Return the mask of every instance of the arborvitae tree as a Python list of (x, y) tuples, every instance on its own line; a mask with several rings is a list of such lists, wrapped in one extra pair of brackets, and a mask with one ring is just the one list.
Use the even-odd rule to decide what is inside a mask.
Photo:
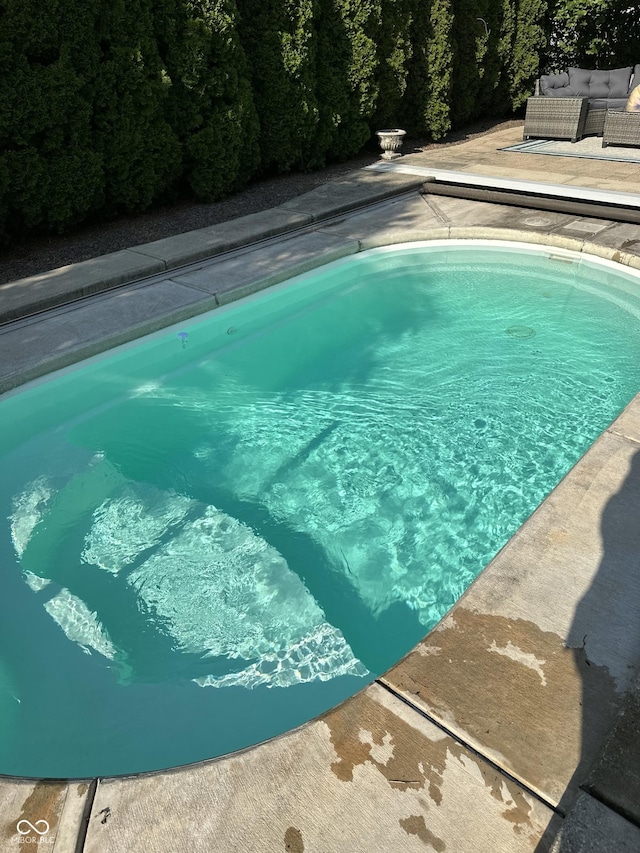
[(501, 0), (494, 2), (485, 2), (483, 18), (489, 28), (486, 34), (486, 51), (481, 59), (482, 73), (478, 94), (478, 105), (475, 115), (479, 117), (484, 115), (501, 116), (511, 112), (512, 107), (509, 95), (507, 65), (510, 54), (510, 41), (505, 43), (505, 32), (513, 27), (511, 21), (514, 0)]
[(478, 100), (482, 90), (481, 84), (484, 73), (483, 61), (486, 53), (488, 38), (483, 23), (478, 19), (486, 13), (484, 0), (453, 0), (452, 46), (453, 50), (453, 70), (451, 94), (451, 118), (454, 126), (459, 126), (473, 119), (479, 113)]
[(181, 168), (180, 144), (165, 117), (168, 88), (154, 35), (152, 0), (100, 0), (96, 29), (100, 50), (100, 61), (94, 86), (93, 119), (95, 149), (102, 155), (105, 175), (105, 212), (142, 210), (166, 191), (179, 176)]
[(532, 95), (536, 78), (539, 72), (540, 64), (540, 55), (546, 45), (546, 39), (544, 27), (547, 0), (520, 0), (517, 6), (515, 35), (513, 44), (511, 90), (511, 100), (514, 110), (525, 103), (528, 97)]
[(91, 127), (92, 118), (92, 81), (97, 62), (97, 51), (91, 16), (82, 3), (71, 0), (4, 0), (0, 13), (0, 187), (8, 231), (16, 233), (26, 230), (59, 231), (85, 217), (98, 204), (102, 182), (102, 159), (92, 148)]
[(167, 76), (172, 128), (179, 136), (183, 146), (183, 175), (188, 185), (199, 199), (214, 200), (243, 185), (256, 172), (259, 156), (257, 144), (258, 126), (245, 54), (241, 47), (236, 27), (238, 14), (234, 0), (177, 0), (177, 21), (175, 27), (175, 40), (163, 46), (167, 54), (163, 57)]
[(502, 115), (511, 110), (510, 77), (508, 70), (513, 49), (514, 21), (514, 0), (502, 0), (495, 2), (488, 0), (454, 0), (454, 24), (453, 28), (454, 66), (451, 98), (453, 126), (460, 126), (484, 115)]
[(334, 145), (338, 135), (338, 129), (349, 110), (350, 88), (347, 81), (350, 62), (350, 44), (342, 24), (341, 16), (334, 0), (317, 0), (316, 9), (316, 26), (317, 40), (315, 69), (317, 85), (318, 120), (311, 150), (311, 158), (321, 166), (325, 163), (328, 152), (336, 153)]
[(377, 55), (377, 72), (378, 94), (373, 122), (374, 128), (381, 129), (385, 126), (398, 126), (400, 119), (400, 106), (407, 87), (407, 81), (409, 66), (413, 53), (413, 47), (411, 39), (415, 0), (386, 0), (381, 5), (379, 27), (376, 37)]
[(427, 128), (426, 106), (429, 88), (428, 43), (431, 30), (428, 18), (428, 11), (430, 7), (430, 0), (424, 3), (419, 0), (413, 0), (413, 12), (410, 28), (410, 40), (412, 47), (412, 55), (407, 64), (407, 75), (405, 91), (399, 107), (399, 125), (411, 133), (416, 134), (425, 133)]
[(318, 37), (317, 60), (319, 119), (319, 137), (326, 146), (325, 151), (330, 158), (343, 159), (357, 152), (371, 136), (370, 120), (374, 112), (378, 92), (376, 78), (378, 60), (375, 41), (380, 19), (380, 0), (318, 0)]
[(238, 0), (240, 18), (239, 31), (243, 47), (250, 61), (253, 92), (260, 123), (261, 168), (285, 171), (293, 167), (308, 167), (318, 118), (318, 108), (316, 94), (314, 0)]
[(516, 6), (519, 0), (500, 0), (498, 12), (498, 20), (493, 26), (496, 39), (495, 61), (497, 65), (497, 84), (494, 92), (493, 103), (493, 108), (496, 114), (500, 115), (512, 110), (511, 89), (511, 61), (516, 24)]
[(429, 82), (425, 110), (425, 125), (435, 140), (444, 135), (451, 127), (450, 111), (453, 57), (451, 37), (453, 23), (453, 12), (451, 0), (432, 0), (429, 17), (431, 30), (427, 50), (428, 78)]
[[(519, 106), (531, 92), (544, 37), (542, 24), (548, 0), (163, 0), (12, 0), (0, 0), (0, 233), (61, 230), (82, 219), (138, 209), (181, 192), (212, 201), (241, 186), (259, 169), (309, 168), (356, 153), (381, 125), (395, 124), (439, 138), (455, 123)], [(578, 40), (583, 55), (603, 58), (606, 44), (618, 44), (621, 54), (606, 53), (608, 66), (637, 60), (638, 23), (624, 0), (554, 0), (559, 20)], [(617, 12), (614, 21), (598, 17), (604, 8)], [(568, 40), (555, 34), (554, 49), (561, 50)]]
[(412, 55), (407, 64), (406, 90), (399, 108), (400, 124), (411, 133), (428, 133), (435, 139), (442, 137), (450, 127), (450, 95), (453, 52), (451, 43), (452, 13), (450, 0), (413, 0), (412, 20), (410, 30), (410, 40), (412, 47)]

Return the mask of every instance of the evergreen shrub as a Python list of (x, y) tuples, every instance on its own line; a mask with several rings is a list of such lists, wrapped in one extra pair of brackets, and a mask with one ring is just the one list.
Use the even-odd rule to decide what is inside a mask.
[[(0, 0), (0, 240), (22, 232), (60, 232), (79, 222), (144, 209), (163, 200), (187, 196), (212, 202), (236, 190), (258, 173), (315, 168), (330, 160), (351, 157), (382, 127), (398, 126), (439, 139), (450, 129), (485, 115), (500, 115), (520, 106), (531, 92), (545, 38), (546, 0), (92, 0)], [(614, 5), (622, 0), (553, 0), (556, 7), (584, 4)]]

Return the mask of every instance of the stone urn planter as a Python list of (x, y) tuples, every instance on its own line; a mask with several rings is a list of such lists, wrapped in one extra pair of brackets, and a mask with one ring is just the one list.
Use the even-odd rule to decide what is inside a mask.
[(399, 129), (387, 129), (375, 132), (379, 139), (380, 146), (382, 150), (382, 159), (388, 160), (392, 160), (402, 156), (400, 152), (406, 131)]

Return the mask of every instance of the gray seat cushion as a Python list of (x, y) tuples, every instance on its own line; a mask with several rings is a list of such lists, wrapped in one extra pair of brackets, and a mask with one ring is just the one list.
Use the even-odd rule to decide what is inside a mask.
[(624, 98), (628, 96), (631, 79), (632, 66), (606, 71), (573, 68), (568, 69), (569, 87), (575, 91), (577, 96), (587, 97), (597, 99), (615, 99)]
[(592, 99), (589, 99), (588, 105), (590, 110), (604, 109), (615, 110), (624, 110), (627, 102), (627, 98), (612, 98), (608, 99), (600, 98), (596, 98)]

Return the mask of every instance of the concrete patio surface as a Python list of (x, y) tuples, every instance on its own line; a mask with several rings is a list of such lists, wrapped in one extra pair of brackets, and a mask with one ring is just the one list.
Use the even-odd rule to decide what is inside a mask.
[[(0, 850), (15, 851), (42, 838), (53, 853), (125, 853), (175, 851), (338, 853), (405, 850), (465, 853), (640, 851), (638, 762), (640, 635), (640, 395), (603, 434), (482, 573), (441, 623), (395, 667), (359, 694), (309, 724), (242, 753), (186, 768), (136, 777), (68, 782), (0, 779)], [(245, 222), (232, 223), (131, 249), (135, 275), (146, 280), (122, 284), (122, 257), (80, 270), (56, 271), (0, 288), (0, 392), (87, 356), (250, 293), (326, 262), (373, 247), (407, 241), (451, 238), (516, 240), (600, 256), (640, 270), (640, 226), (604, 219), (430, 194), (423, 177), (363, 173)], [(410, 155), (443, 168), (490, 167), (496, 149), (518, 134), (514, 129), (439, 152)], [(551, 157), (500, 153), (495, 170), (541, 172), (545, 179), (570, 184), (589, 162), (567, 158), (571, 173), (546, 171)], [(12, 319), (45, 307), (49, 283), (60, 283), (51, 309), (25, 319)], [(162, 267), (139, 273), (140, 257)], [(545, 161), (521, 167), (510, 158)], [(96, 290), (98, 296), (62, 304)], [(632, 173), (619, 180), (629, 192)]]
[(640, 182), (638, 176), (640, 167), (637, 163), (501, 151), (500, 149), (522, 141), (522, 128), (512, 127), (481, 136), (459, 145), (416, 153), (407, 152), (401, 162), (408, 165), (421, 165), (439, 169), (482, 174), (490, 178), (505, 178), (565, 185), (567, 189), (567, 196), (571, 198), (571, 187), (609, 190), (624, 193), (635, 192), (640, 194)]

